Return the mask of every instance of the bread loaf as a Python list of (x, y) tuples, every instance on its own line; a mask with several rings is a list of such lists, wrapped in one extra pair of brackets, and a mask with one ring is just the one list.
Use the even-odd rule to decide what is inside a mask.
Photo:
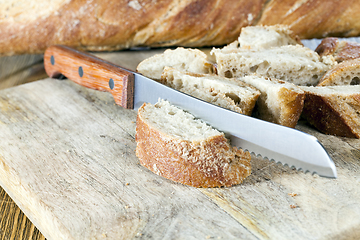
[(161, 82), (173, 88), (203, 100), (230, 110), (247, 115), (251, 115), (253, 109), (257, 100), (261, 93), (255, 88), (243, 82), (214, 75), (193, 73), (189, 72), (182, 72), (172, 68), (166, 67), (163, 72), (161, 79)]
[(260, 77), (255, 75), (251, 75), (240, 78), (240, 80), (253, 86), (261, 92), (261, 94), (256, 104), (256, 111), (254, 112), (254, 116), (261, 119), (278, 124), (289, 127), (294, 128), (299, 120), (303, 107), (305, 96), (304, 91), (299, 87), (293, 84), (275, 79)]
[(200, 120), (165, 101), (161, 101), (154, 105), (148, 104), (144, 104), (138, 111), (136, 127), (136, 141), (137, 143), (136, 152), (141, 164), (157, 174), (168, 179), (184, 184), (196, 187), (215, 187), (230, 186), (241, 183), (251, 172), (251, 167), (250, 162), (251, 158), (250, 153), (231, 147), (224, 134), (209, 126)]
[(355, 138), (360, 138), (360, 85), (355, 86), (334, 86), (312, 87), (302, 87), (306, 94), (302, 116), (311, 124), (317, 128), (320, 131), (326, 134)]
[(8, 55), (30, 53), (43, 53), (46, 47), (55, 44), (63, 44), (84, 50), (97, 51), (127, 49), (133, 47), (155, 47), (184, 46), (188, 47), (221, 46), (231, 43), (237, 39), (242, 28), (246, 26), (283, 24), (290, 26), (291, 30), (301, 38), (321, 38), (329, 36), (357, 36), (360, 32), (360, 17), (358, 13), (360, 6), (360, 2), (355, 0), (342, 0), (338, 1), (328, 0), (231, 0), (224, 1), (212, 0), (188, 0), (184, 1), (166, 0), (159, 1), (149, 0), (55, 0), (51, 1), (43, 0), (34, 0), (24, 1), (9, 0), (1, 2), (0, 11), (0, 55)]

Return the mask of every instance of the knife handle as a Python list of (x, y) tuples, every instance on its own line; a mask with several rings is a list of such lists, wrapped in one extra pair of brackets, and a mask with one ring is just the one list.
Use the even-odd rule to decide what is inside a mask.
[(134, 74), (121, 68), (118, 66), (87, 53), (82, 52), (66, 46), (58, 45), (54, 45), (46, 49), (44, 56), (44, 64), (46, 72), (49, 77), (56, 78), (62, 75), (75, 82), (85, 87), (97, 90), (110, 92), (113, 96), (116, 104), (128, 109), (132, 109), (134, 100)]

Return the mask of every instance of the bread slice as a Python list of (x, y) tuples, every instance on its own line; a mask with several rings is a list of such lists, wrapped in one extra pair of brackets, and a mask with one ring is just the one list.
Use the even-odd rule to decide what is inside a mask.
[(233, 111), (247, 115), (251, 115), (253, 109), (257, 100), (260, 95), (259, 91), (253, 87), (243, 82), (215, 75), (205, 74), (201, 74), (179, 71), (173, 68), (165, 67), (161, 78), (161, 82), (175, 89), (216, 105), (229, 109)]
[(140, 62), (137, 67), (137, 71), (145, 76), (156, 80), (160, 80), (162, 72), (165, 66), (171, 67), (175, 68), (179, 70), (200, 73), (212, 73), (213, 64), (207, 60), (207, 56), (202, 50), (179, 47), (173, 50), (169, 49), (165, 50), (163, 54), (157, 54)]
[(360, 138), (360, 86), (335, 86), (313, 87), (302, 87), (306, 94), (302, 116), (311, 124), (317, 128), (320, 131), (326, 134), (354, 138)]
[(333, 56), (336, 61), (340, 62), (353, 59), (360, 58), (360, 44), (355, 42), (347, 41), (345, 40), (341, 41), (337, 38), (333, 37), (329, 37), (324, 39), (323, 39), (316, 49), (315, 50), (320, 56), (324, 56), (329, 55)]
[(355, 58), (357, 59), (346, 60), (336, 65), (327, 72), (320, 80), (318, 86), (322, 86), (343, 85), (359, 85), (360, 83), (360, 58)]
[(260, 49), (265, 48), (278, 47), (286, 45), (293, 45), (302, 44), (299, 37), (291, 31), (289, 26), (283, 25), (277, 24), (279, 25), (265, 26), (249, 26), (242, 29), (238, 40), (240, 48), (247, 49)]
[(251, 172), (251, 167), (250, 163), (251, 157), (250, 153), (231, 147), (224, 134), (206, 124), (192, 115), (172, 105), (166, 101), (162, 100), (154, 105), (150, 104), (144, 104), (138, 111), (136, 127), (136, 142), (137, 140), (136, 154), (139, 159), (141, 164), (149, 169), (153, 172), (161, 176), (179, 183), (196, 187), (216, 187), (229, 186), (240, 184)]
[(332, 57), (326, 56), (322, 58), (315, 52), (307, 48), (300, 45), (286, 45), (288, 46), (275, 47), (267, 49), (256, 50), (250, 49), (218, 49), (214, 48), (210, 53), (215, 55), (217, 71), (217, 75), (228, 77), (241, 77), (255, 73), (265, 77), (275, 78), (293, 83), (299, 85), (309, 86), (318, 84), (319, 79), (337, 62)]
[(249, 26), (242, 28), (240, 35), (237, 40), (223, 47), (222, 50), (237, 49), (251, 49), (256, 50), (282, 46), (289, 45), (303, 45), (299, 37), (290, 30), (289, 26), (285, 25), (277, 24), (278, 25), (266, 26)]
[(255, 75), (251, 75), (240, 78), (240, 80), (256, 88), (262, 93), (257, 101), (253, 116), (270, 122), (293, 128), (295, 127), (300, 117), (303, 107), (305, 96), (304, 91), (299, 87), (293, 84), (276, 79), (261, 77)]

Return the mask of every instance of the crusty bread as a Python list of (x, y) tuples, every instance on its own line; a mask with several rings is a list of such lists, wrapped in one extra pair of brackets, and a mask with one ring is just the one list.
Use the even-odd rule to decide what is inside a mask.
[(215, 187), (230, 186), (241, 183), (251, 172), (251, 167), (250, 162), (251, 158), (250, 153), (232, 147), (222, 133), (212, 128), (190, 114), (172, 105), (166, 101), (159, 101), (156, 105), (144, 104), (138, 111), (136, 131), (136, 139), (137, 143), (136, 152), (141, 164), (157, 174), (171, 180), (184, 184), (196, 187)]
[(360, 138), (360, 86), (334, 86), (312, 87), (302, 87), (306, 94), (302, 116), (311, 124), (317, 128), (320, 131), (326, 134), (355, 138)]
[(359, 31), (360, 23), (358, 14), (360, 5), (360, 1), (354, 0), (346, 0), (342, 1), (326, 0), (271, 0), (267, 1), (265, 7), (256, 24), (257, 25), (270, 25), (281, 24), (290, 26), (292, 31), (302, 39), (319, 38), (334, 36), (350, 37), (359, 35)]
[(214, 75), (185, 72), (179, 71), (173, 68), (165, 67), (161, 78), (161, 82), (173, 88), (216, 105), (250, 116), (260, 93), (257, 89), (243, 82), (237, 81), (234, 79), (230, 79)]
[(356, 58), (349, 60), (343, 61), (332, 68), (320, 79), (318, 86), (344, 85), (359, 85), (360, 83), (360, 58)]
[(240, 35), (238, 39), (239, 45), (240, 48), (249, 49), (258, 49), (265, 48), (278, 47), (288, 45), (295, 45), (299, 44), (302, 45), (300, 38), (291, 31), (289, 26), (281, 25), (275, 25), (273, 26), (251, 26), (242, 28)]
[(342, 40), (344, 41), (340, 41), (338, 38), (330, 37), (322, 40), (315, 50), (320, 56), (332, 55), (337, 62), (340, 62), (352, 59), (360, 58), (360, 44), (355, 42), (348, 41)]
[(133, 47), (160, 47), (179, 46), (194, 47), (220, 45), (234, 41), (238, 37), (241, 27), (249, 25), (259, 16), (264, 4), (265, 0), (256, 0), (252, 1), (242, 0), (217, 1), (213, 0), (189, 0), (185, 1), (169, 0), (156, 1), (150, 0), (56, 0), (52, 1), (44, 0), (35, 0), (23, 1), (7, 0), (5, 4), (0, 5), (0, 53), (5, 55), (29, 53), (43, 53), (48, 46), (55, 44), (63, 44), (84, 50), (97, 51), (127, 49)]
[(254, 116), (261, 119), (278, 124), (285, 126), (294, 128), (298, 121), (302, 111), (305, 97), (304, 91), (299, 87), (293, 84), (275, 79), (266, 78), (255, 75), (248, 75), (239, 79), (257, 88), (261, 93), (256, 105), (256, 111), (254, 112)]
[(0, 5), (0, 55), (6, 55), (30, 53), (43, 53), (46, 47), (55, 44), (63, 44), (85, 50), (95, 51), (116, 50), (142, 46), (155, 47), (184, 46), (188, 47), (221, 46), (235, 41), (239, 35), (242, 27), (253, 25), (271, 25), (280, 24), (289, 25), (292, 31), (302, 39), (307, 38), (322, 38), (328, 36), (356, 36), (360, 34), (360, 2), (353, 0), (289, 0), (285, 2), (281, 0), (229, 0), (225, 1), (209, 0), (189, 0), (185, 1), (167, 0), (160, 1), (146, 0), (52, 0), (31, 0), (27, 1), (7, 0)]
[(207, 60), (207, 56), (202, 50), (186, 48), (179, 47), (173, 50), (169, 49), (165, 50), (163, 54), (157, 54), (140, 62), (137, 67), (137, 71), (145, 76), (156, 80), (160, 80), (163, 70), (165, 66), (175, 68), (182, 71), (186, 71), (200, 73), (211, 73), (213, 64)]
[(226, 77), (241, 77), (255, 73), (265, 77), (275, 78), (296, 84), (297, 85), (316, 85), (323, 74), (333, 66), (337, 62), (330, 56), (325, 56), (322, 58), (315, 52), (307, 48), (300, 45), (287, 45), (284, 46), (258, 50), (259, 49), (218, 49), (214, 48), (211, 52), (216, 57), (217, 74)]

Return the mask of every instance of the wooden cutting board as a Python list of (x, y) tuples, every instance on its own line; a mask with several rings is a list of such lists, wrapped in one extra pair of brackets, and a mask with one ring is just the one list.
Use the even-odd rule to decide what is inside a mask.
[[(299, 122), (298, 129), (316, 136), (328, 151), (337, 166), (338, 179), (330, 179), (296, 171), (260, 158), (252, 158), (252, 174), (240, 185), (228, 188), (198, 189), (172, 182), (156, 175), (140, 165), (135, 153), (136, 144), (135, 139), (136, 111), (123, 109), (115, 104), (110, 94), (87, 89), (66, 80), (47, 79), (0, 91), (0, 184), (47, 239), (130, 239), (134, 238), (151, 239), (360, 239), (360, 140), (323, 135), (303, 122)], [(118, 63), (129, 58), (119, 53), (98, 55)], [(153, 53), (136, 52), (133, 64)]]

